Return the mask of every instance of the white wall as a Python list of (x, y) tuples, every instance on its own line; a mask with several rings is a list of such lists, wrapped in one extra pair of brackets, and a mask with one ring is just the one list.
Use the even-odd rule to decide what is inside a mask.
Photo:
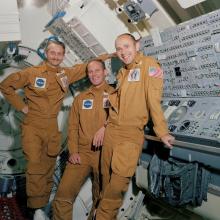
[(19, 8), (21, 31), (21, 35), (22, 45), (24, 45), (30, 47), (34, 49), (37, 49), (40, 43), (51, 34), (47, 31), (43, 33), (44, 27), (51, 19), (51, 16), (47, 10), (47, 4), (45, 3), (46, 4), (40, 6), (36, 6), (32, 0), (23, 0), (20, 8)]
[(15, 0), (8, 0), (3, 2), (3, 0), (1, 0), (0, 13), (0, 42), (5, 41), (19, 41), (21, 38), (20, 34), (19, 17), (17, 6), (17, 1)]

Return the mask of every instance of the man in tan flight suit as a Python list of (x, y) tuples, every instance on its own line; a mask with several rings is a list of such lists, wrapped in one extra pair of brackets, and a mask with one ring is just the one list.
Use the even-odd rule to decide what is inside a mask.
[(109, 99), (111, 106), (109, 113), (109, 118), (105, 134), (102, 154), (101, 169), (103, 177), (103, 187), (102, 198), (96, 213), (96, 220), (115, 220), (118, 210), (122, 204), (123, 195), (127, 191), (129, 182), (135, 171), (138, 160), (141, 153), (144, 139), (144, 133), (143, 129), (149, 119), (149, 115), (151, 116), (154, 124), (154, 130), (157, 136), (161, 138), (162, 142), (166, 145), (171, 148), (174, 138), (169, 133), (165, 119), (160, 105), (163, 83), (163, 73), (157, 61), (151, 57), (147, 57), (137, 51), (139, 50), (139, 44), (131, 34), (123, 34), (118, 36), (115, 43), (117, 56), (125, 65), (120, 70), (117, 76), (118, 83), (115, 92), (110, 95)]
[[(71, 68), (62, 68), (60, 65), (64, 58), (65, 50), (65, 46), (62, 42), (55, 40), (49, 40), (45, 50), (47, 59), (42, 65), (28, 68), (10, 75), (0, 83), (0, 90), (8, 101), (18, 110), (23, 112), (26, 116), (22, 125), (22, 141), (23, 149), (27, 162), (26, 179), (27, 205), (29, 208), (36, 209), (34, 216), (34, 219), (47, 219), (42, 209), (48, 202), (53, 182), (53, 175), (56, 159), (56, 157), (60, 151), (61, 139), (61, 135), (58, 129), (57, 120), (57, 116), (63, 101), (64, 97), (67, 92), (69, 84), (74, 82), (86, 76), (85, 72), (86, 64), (75, 65)], [(16, 93), (16, 90), (21, 88), (24, 90), (25, 96), (25, 100)], [(104, 55), (101, 59), (107, 59), (109, 55)]]
[(104, 127), (108, 114), (108, 94), (114, 89), (105, 82), (106, 71), (104, 62), (100, 60), (91, 60), (87, 66), (87, 73), (92, 85), (91, 87), (76, 97), (71, 109), (69, 119), (68, 138), (69, 160), (58, 188), (53, 204), (53, 220), (72, 220), (72, 210), (73, 204), (79, 192), (82, 185), (91, 173), (93, 177), (92, 186), (93, 184), (93, 207), (88, 218), (90, 220), (92, 219), (93, 213), (99, 198), (99, 175), (100, 148), (102, 145), (104, 136), (105, 126)]

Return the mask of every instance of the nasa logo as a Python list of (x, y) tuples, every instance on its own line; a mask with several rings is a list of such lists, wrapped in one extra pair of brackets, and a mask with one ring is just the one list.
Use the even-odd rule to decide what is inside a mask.
[(83, 100), (83, 104), (82, 108), (85, 109), (92, 109), (93, 105), (93, 100), (89, 99), (87, 100)]
[(84, 102), (84, 107), (86, 108), (90, 108), (92, 105), (91, 101), (89, 100), (88, 100)]
[(42, 79), (38, 79), (36, 82), (36, 84), (40, 87), (42, 87), (44, 85), (44, 81)]
[(46, 80), (45, 78), (40, 78), (36, 77), (35, 82), (35, 87), (40, 88), (45, 88)]

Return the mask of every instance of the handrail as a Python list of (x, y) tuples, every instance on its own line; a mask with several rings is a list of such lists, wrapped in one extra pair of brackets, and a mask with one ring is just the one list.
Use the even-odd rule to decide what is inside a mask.
[[(175, 139), (173, 144), (175, 147), (175, 145), (180, 147), (190, 149), (202, 151), (208, 153), (212, 153), (219, 154), (220, 156), (220, 146), (219, 148), (217, 147), (205, 145), (192, 143), (191, 142), (187, 142), (176, 140)], [(162, 142), (160, 138), (153, 136), (149, 135), (145, 135), (145, 137), (147, 140), (151, 140), (159, 142)]]

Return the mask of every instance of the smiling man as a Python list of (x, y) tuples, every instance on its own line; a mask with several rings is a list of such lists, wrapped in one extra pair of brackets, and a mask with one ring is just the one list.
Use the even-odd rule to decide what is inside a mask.
[[(61, 145), (61, 134), (58, 130), (57, 117), (64, 98), (68, 90), (69, 84), (74, 82), (86, 76), (86, 64), (79, 64), (69, 68), (60, 67), (65, 55), (65, 45), (55, 37), (48, 40), (45, 51), (47, 60), (42, 65), (28, 68), (10, 75), (2, 82), (0, 84), (0, 90), (8, 101), (14, 106), (16, 110), (21, 111), (26, 115), (22, 125), (22, 141), (23, 151), (27, 160), (26, 180), (27, 204), (28, 208), (35, 209), (34, 219), (39, 220), (48, 219), (42, 209), (48, 202), (53, 183), (53, 174), (56, 161), (56, 156), (59, 154)], [(25, 94), (25, 99), (19, 96), (15, 91), (19, 89), (23, 89)], [(104, 60), (110, 57), (108, 54), (101, 57)]]
[(87, 73), (92, 86), (87, 90), (78, 95), (75, 99), (70, 112), (69, 122), (68, 137), (69, 161), (66, 167), (53, 203), (53, 220), (72, 220), (72, 210), (73, 204), (79, 192), (82, 185), (90, 174), (92, 175), (92, 180), (93, 206), (88, 219), (92, 220), (93, 212), (99, 199), (99, 172), (100, 152), (103, 141), (105, 129), (105, 125), (108, 114), (108, 94), (113, 91), (112, 87), (108, 85), (105, 81), (106, 72), (105, 65), (102, 60), (91, 60), (87, 66)]
[(115, 42), (116, 52), (120, 60), (124, 63), (124, 67), (120, 69), (117, 78), (118, 82), (116, 90), (108, 97), (111, 105), (107, 127), (105, 132), (105, 136), (102, 153), (101, 168), (103, 179), (103, 187), (102, 198), (96, 213), (96, 220), (115, 220), (117, 215), (118, 210), (122, 204), (123, 196), (127, 190), (130, 179), (134, 174), (139, 157), (142, 151), (142, 147), (144, 139), (144, 127), (148, 121), (150, 114), (154, 124), (154, 130), (157, 136), (161, 138), (162, 142), (170, 148), (172, 148), (172, 144), (174, 137), (170, 135), (167, 126), (160, 103), (163, 85), (163, 72), (160, 66), (154, 58), (145, 56), (139, 52), (139, 44), (132, 35), (126, 33), (118, 36)]

